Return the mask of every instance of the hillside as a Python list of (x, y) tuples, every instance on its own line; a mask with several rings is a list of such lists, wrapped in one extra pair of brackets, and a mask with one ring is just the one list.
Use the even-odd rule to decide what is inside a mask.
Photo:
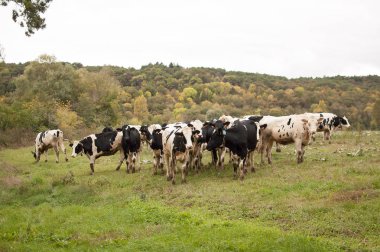
[[(184, 121), (196, 118), (203, 120), (213, 119), (223, 114), (231, 114), (237, 116), (253, 114), (285, 115), (295, 113), (328, 111), (348, 117), (354, 129), (380, 129), (380, 76), (306, 78), (288, 79), (284, 77), (253, 73), (238, 72), (212, 68), (186, 68), (172, 64), (168, 66), (159, 63), (146, 65), (138, 69), (113, 66), (84, 66), (78, 63), (57, 62), (53, 56), (43, 55), (36, 61), (23, 64), (10, 64), (0, 63), (0, 131), (5, 132), (10, 129), (18, 129), (22, 132), (26, 129), (34, 132), (49, 128), (60, 128), (70, 136), (86, 129), (99, 129), (107, 125), (120, 125), (124, 123), (160, 123), (174, 121)], [(0, 144), (9, 141), (0, 139)]]

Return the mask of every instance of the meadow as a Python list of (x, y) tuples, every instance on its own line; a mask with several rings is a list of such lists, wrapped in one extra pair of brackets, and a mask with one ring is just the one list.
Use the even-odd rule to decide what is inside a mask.
[[(124, 164), (120, 171), (115, 171), (118, 155), (98, 159), (95, 166), (95, 175), (91, 177), (88, 158), (80, 156), (66, 163), (61, 153), (60, 157), (61, 163), (55, 164), (53, 152), (49, 151), (49, 162), (35, 163), (31, 153), (32, 147), (0, 150), (0, 251), (53, 251), (77, 250), (84, 251), (244, 251), (380, 251), (380, 132), (371, 131), (335, 133), (331, 145), (323, 141), (320, 134), (315, 142), (306, 148), (305, 162), (297, 166), (293, 145), (284, 146), (281, 153), (273, 152), (273, 165), (261, 165), (259, 157), (255, 156), (256, 172), (247, 174), (244, 181), (234, 180), (232, 166), (228, 164), (224, 170), (218, 170), (207, 164), (211, 161), (209, 153), (204, 154), (203, 169), (200, 173), (190, 172), (186, 184), (181, 184), (179, 176), (174, 186), (161, 175), (153, 175), (150, 150), (144, 146), (141, 172), (127, 175)], [(69, 156), (72, 149), (65, 143)]]

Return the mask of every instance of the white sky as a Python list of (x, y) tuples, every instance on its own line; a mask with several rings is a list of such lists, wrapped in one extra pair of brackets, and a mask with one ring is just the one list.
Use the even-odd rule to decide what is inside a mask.
[(79, 62), (85, 65), (114, 65), (139, 68), (149, 63), (162, 62), (166, 64), (173, 62), (185, 67), (198, 66), (223, 68), (227, 70), (235, 70), (280, 75), (289, 77), (310, 76), (353, 75), (380, 74), (380, 1), (374, 0), (260, 0), (256, 1), (232, 0), (155, 0), (54, 0), (45, 14), (47, 28), (36, 32), (32, 37), (26, 37), (22, 28), (11, 20), (11, 7), (0, 7), (0, 44), (5, 48), (6, 62), (24, 62), (36, 59), (40, 55), (45, 53), (55, 55), (59, 61)]

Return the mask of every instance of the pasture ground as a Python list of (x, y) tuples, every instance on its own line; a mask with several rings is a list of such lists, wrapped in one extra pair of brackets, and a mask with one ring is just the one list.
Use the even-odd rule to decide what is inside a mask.
[[(61, 153), (61, 163), (55, 164), (53, 151), (49, 151), (49, 162), (34, 163), (30, 147), (0, 151), (0, 251), (104, 250), (115, 251), (310, 251), (380, 251), (380, 132), (341, 132), (333, 136), (332, 144), (324, 143), (320, 134), (315, 142), (306, 149), (305, 162), (297, 166), (293, 145), (285, 146), (280, 153), (273, 152), (274, 165), (258, 165), (260, 159), (255, 156), (256, 173), (248, 173), (244, 181), (233, 180), (233, 170), (230, 164), (220, 172), (206, 165), (200, 173), (190, 172), (186, 184), (180, 184), (179, 176), (174, 187), (162, 175), (152, 176), (152, 163), (143, 163), (141, 172), (126, 175), (125, 164), (120, 172), (115, 171), (118, 155), (98, 159), (95, 168), (95, 176), (89, 176), (90, 171), (88, 158), (80, 156), (65, 163)], [(142, 160), (151, 160), (150, 151), (145, 147)], [(202, 164), (210, 163), (210, 154), (206, 153)], [(66, 142), (67, 151), (71, 154), (71, 149)]]

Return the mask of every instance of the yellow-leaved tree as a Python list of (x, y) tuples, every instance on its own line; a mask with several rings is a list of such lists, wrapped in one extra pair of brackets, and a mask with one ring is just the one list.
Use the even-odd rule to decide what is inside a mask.
[(141, 121), (146, 121), (149, 113), (148, 107), (147, 100), (142, 94), (141, 96), (137, 97), (134, 102), (134, 116), (140, 120)]

